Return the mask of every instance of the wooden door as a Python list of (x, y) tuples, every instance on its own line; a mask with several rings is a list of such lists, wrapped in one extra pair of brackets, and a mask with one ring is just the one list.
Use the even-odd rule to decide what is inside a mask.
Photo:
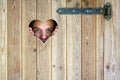
[[(0, 0), (0, 80), (120, 80), (120, 51), (120, 27), (119, 29), (120, 22), (119, 17), (120, 19), (120, 13), (119, 15), (120, 9), (119, 0)], [(58, 25), (58, 31), (55, 35), (48, 39), (48, 40), (44, 45), (36, 38), (30, 34), (28, 26), (31, 20), (36, 19), (40, 20), (45, 21), (52, 18), (57, 21)], [(57, 9), (61, 7), (75, 7), (79, 8), (88, 7), (103, 7), (106, 2), (109, 2), (112, 6), (112, 17), (110, 21), (106, 21), (102, 15), (86, 15), (82, 14), (76, 15), (61, 15), (56, 12)]]

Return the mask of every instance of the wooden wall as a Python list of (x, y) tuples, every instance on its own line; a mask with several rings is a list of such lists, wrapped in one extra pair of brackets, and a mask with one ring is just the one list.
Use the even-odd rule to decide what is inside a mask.
[[(120, 9), (120, 0), (0, 0), (0, 80), (120, 80), (120, 43), (120, 13), (119, 15)], [(59, 28), (58, 32), (48, 40), (45, 44), (41, 44), (40, 41), (31, 35), (28, 29), (28, 25), (31, 20), (35, 19), (39, 19), (43, 21), (50, 19), (50, 18), (54, 19), (58, 22)], [(110, 2), (112, 6), (112, 14), (113, 12), (112, 18), (109, 22), (105, 20), (102, 15), (60, 15), (56, 13), (56, 10), (61, 7), (102, 7), (106, 2)]]

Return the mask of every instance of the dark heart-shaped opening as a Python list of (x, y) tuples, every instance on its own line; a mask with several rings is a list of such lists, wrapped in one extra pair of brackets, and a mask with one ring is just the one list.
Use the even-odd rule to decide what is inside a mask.
[(56, 33), (58, 29), (58, 25), (56, 21), (52, 19), (50, 19), (48, 20), (44, 22), (43, 22), (39, 20), (32, 20), (29, 24), (29, 30), (34, 36), (38, 38), (44, 43), (48, 40), (47, 39)]

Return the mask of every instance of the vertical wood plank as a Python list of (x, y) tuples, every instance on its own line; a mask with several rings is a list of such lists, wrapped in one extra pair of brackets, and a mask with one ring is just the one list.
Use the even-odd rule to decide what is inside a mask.
[(36, 39), (29, 31), (29, 24), (32, 20), (36, 19), (36, 1), (34, 0), (22, 0), (22, 66), (21, 64), (22, 68), (22, 80), (36, 80), (36, 48), (37, 50), (36, 43)]
[(118, 29), (116, 28), (120, 25), (117, 25), (117, 20), (119, 20), (118, 15), (118, 4), (119, 4), (117, 0), (105, 0), (105, 4), (106, 2), (110, 2), (112, 6), (112, 14), (113, 12), (112, 19), (109, 21), (105, 21), (105, 31), (104, 40), (105, 44), (104, 51), (105, 49), (104, 54), (104, 80), (120, 80), (116, 78), (118, 77), (117, 76), (119, 73), (119, 69), (117, 69), (117, 63), (118, 65), (117, 60), (117, 56), (119, 56), (119, 53), (117, 53), (117, 36), (118, 38), (117, 33)]
[[(95, 42), (96, 44), (95, 39), (96, 34), (95, 30), (96, 29), (95, 27), (95, 22), (96, 24), (95, 19), (95, 15), (82, 15), (82, 80), (95, 80), (96, 75), (95, 74), (95, 44), (96, 46)], [(82, 7), (95, 7), (96, 0), (82, 0)]]
[[(103, 80), (104, 78), (104, 73), (103, 75), (104, 71), (104, 61), (103, 63), (104, 57), (104, 30), (105, 24), (104, 20), (105, 22), (103, 15), (97, 15), (96, 18), (96, 80)], [(96, 7), (103, 7), (104, 5), (104, 0), (97, 0), (96, 4), (97, 2)]]
[[(105, 21), (105, 28), (104, 32), (105, 30), (104, 35), (104, 80), (113, 80), (112, 77), (113, 77), (111, 73), (111, 68), (113, 60), (113, 57), (112, 59), (113, 55), (113, 51), (112, 53), (113, 49), (113, 43), (112, 45), (113, 41), (113, 31), (112, 33), (113, 26), (111, 25), (112, 21), (111, 20), (109, 21)], [(105, 2), (110, 2), (110, 0), (105, 0)]]
[[(2, 1), (0, 1), (0, 29), (1, 27), (2, 29)], [(2, 63), (1, 55), (2, 53), (2, 46), (1, 48), (2, 44), (1, 45), (2, 41), (2, 40), (0, 40), (0, 64), (3, 64)], [(1, 78), (2, 74), (2, 70), (1, 72), (2, 68), (1, 70), (2, 66), (3, 65), (0, 65), (0, 80), (3, 80)], [(2, 33), (0, 35), (0, 38), (3, 39), (1, 38), (2, 34), (1, 36)], [(0, 30), (0, 33), (1, 31), (2, 32), (1, 29)]]
[[(67, 18), (67, 80), (81, 80), (81, 15), (68, 15)], [(71, 0), (69, 1), (67, 0), (67, 7), (75, 7), (80, 8), (81, 6), (81, 0)]]
[(7, 0), (0, 0), (0, 80), (7, 80)]
[(117, 47), (116, 45), (117, 51), (117, 65), (116, 66), (117, 70), (116, 74), (117, 72), (116, 79), (117, 80), (119, 80), (120, 78), (120, 26), (119, 28), (120, 22), (120, 13), (119, 15), (120, 9), (120, 3), (119, 5), (120, 1), (120, 0), (117, 0), (117, 4), (116, 9), (117, 7), (116, 14), (116, 20), (117, 24), (116, 22), (117, 35), (117, 44), (116, 42)]
[(52, 18), (57, 21), (58, 25), (58, 31), (52, 38), (52, 80), (66, 80), (66, 15), (60, 15), (55, 11), (59, 8), (62, 7), (66, 7), (66, 0), (52, 0)]
[(21, 49), (21, 0), (8, 0), (7, 7), (7, 12), (8, 10), (7, 14), (7, 18), (8, 16), (7, 21), (7, 25), (8, 23), (7, 28), (8, 26), (7, 33), (7, 41), (8, 45), (7, 43), (8, 53), (8, 62), (7, 60), (8, 64), (7, 68), (8, 72), (8, 80), (20, 80), (20, 70), (21, 72), (20, 65)]
[[(0, 66), (0, 80), (3, 80), (1, 79), (2, 77), (2, 66)], [(1, 55), (0, 57), (0, 64), (2, 64)]]
[[(37, 39), (37, 80), (51, 80), (51, 38), (49, 38), (46, 43), (41, 44), (39, 39)], [(42, 21), (46, 21), (51, 18), (51, 0), (37, 0), (37, 19), (38, 19)]]

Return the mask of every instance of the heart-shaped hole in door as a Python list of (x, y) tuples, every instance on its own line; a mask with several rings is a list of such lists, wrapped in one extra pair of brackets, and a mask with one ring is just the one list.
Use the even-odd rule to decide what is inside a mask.
[(58, 29), (58, 25), (56, 21), (52, 19), (50, 19), (45, 22), (43, 22), (39, 20), (32, 20), (29, 25), (29, 30), (35, 37), (39, 38), (42, 42), (43, 43), (45, 43), (47, 39), (56, 33)]

